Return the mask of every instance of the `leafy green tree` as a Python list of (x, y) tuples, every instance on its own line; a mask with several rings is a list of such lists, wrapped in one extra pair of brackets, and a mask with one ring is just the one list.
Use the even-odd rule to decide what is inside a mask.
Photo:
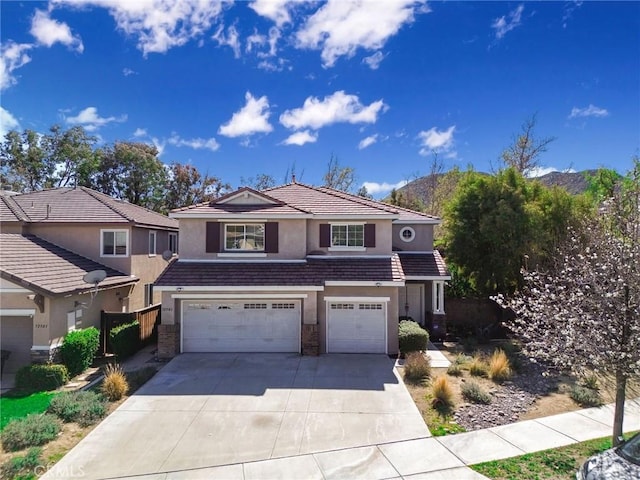
[(619, 186), (622, 176), (616, 171), (611, 169), (601, 168), (592, 175), (588, 173), (584, 174), (587, 181), (587, 194), (594, 202), (599, 203), (605, 199), (613, 197), (617, 186)]
[(357, 195), (364, 198), (369, 199), (373, 199), (373, 197), (368, 191), (368, 190), (365, 185), (362, 185), (358, 190), (356, 194)]
[(157, 211), (161, 211), (163, 207), (168, 175), (163, 163), (157, 158), (158, 152), (156, 146), (135, 142), (117, 142), (112, 146), (106, 146), (98, 151), (99, 169), (92, 181), (92, 187), (108, 195)]
[(96, 140), (95, 136), (88, 135), (82, 126), (76, 126), (64, 131), (59, 125), (55, 125), (50, 128), (50, 134), (44, 135), (43, 140), (49, 160), (56, 165), (56, 169), (51, 180), (54, 186), (61, 187), (72, 185), (78, 185), (89, 186), (91, 177), (96, 173), (99, 166), (99, 160), (94, 151), (94, 147)]
[(531, 265), (542, 264), (550, 260), (549, 253), (563, 238), (567, 228), (574, 220), (577, 207), (569, 194), (561, 189), (549, 190), (536, 181), (526, 180), (516, 169), (510, 168), (491, 176), (483, 175), (471, 171), (466, 173), (460, 183), (456, 194), (446, 208), (444, 245), (448, 261), (456, 265), (461, 275), (467, 276), (475, 291), (482, 295), (512, 292), (522, 283), (521, 267), (527, 263)]
[(3, 184), (17, 191), (34, 191), (54, 186), (52, 179), (55, 168), (55, 163), (48, 155), (41, 136), (35, 131), (27, 129), (20, 133), (14, 130), (7, 133), (0, 149), (0, 179)]

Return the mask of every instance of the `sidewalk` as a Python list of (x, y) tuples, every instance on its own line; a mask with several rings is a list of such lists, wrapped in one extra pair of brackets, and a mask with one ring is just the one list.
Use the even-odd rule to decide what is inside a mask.
[[(468, 465), (511, 457), (562, 446), (611, 435), (613, 420), (613, 405), (607, 405), (481, 430), (448, 436), (419, 438), (413, 440), (345, 449), (238, 464), (199, 469), (158, 473), (134, 478), (149, 480), (208, 479), (244, 480), (299, 478), (326, 480), (349, 479), (387, 480), (391, 479), (426, 480), (479, 480), (487, 478), (470, 469)], [(640, 430), (640, 399), (626, 401), (624, 431)]]

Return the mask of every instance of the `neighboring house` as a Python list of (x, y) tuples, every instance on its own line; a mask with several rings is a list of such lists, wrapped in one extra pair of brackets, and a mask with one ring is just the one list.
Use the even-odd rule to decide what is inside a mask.
[[(161, 253), (169, 249), (177, 253), (178, 222), (165, 216), (83, 187), (54, 189), (15, 195), (0, 195), (0, 347), (12, 352), (3, 371), (12, 372), (32, 360), (47, 361), (53, 358), (65, 334), (72, 329), (100, 325), (100, 311), (133, 311), (160, 301), (160, 294), (153, 292), (152, 284), (167, 264)], [(84, 274), (94, 270), (104, 270), (108, 276), (96, 287), (83, 281)]]
[(450, 276), (438, 252), (433, 249), (433, 227), (441, 222), (439, 218), (323, 187), (294, 183), (261, 191), (243, 188), (210, 202), (175, 210), (169, 216), (180, 221), (180, 258), (171, 263), (156, 282), (155, 289), (162, 291), (162, 324), (159, 331), (159, 355), (168, 357), (180, 352), (300, 352), (307, 354), (343, 352), (396, 354), (398, 350), (398, 324), (400, 316), (410, 316), (421, 324), (441, 326), (444, 318), (444, 283)]

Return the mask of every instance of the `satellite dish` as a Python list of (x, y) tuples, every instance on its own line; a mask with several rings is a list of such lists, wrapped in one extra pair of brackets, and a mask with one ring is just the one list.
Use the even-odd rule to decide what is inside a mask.
[(173, 256), (173, 252), (170, 250), (166, 250), (162, 252), (162, 257), (165, 261), (169, 261)]
[(107, 274), (105, 270), (95, 270), (89, 272), (83, 276), (83, 281), (86, 283), (93, 284), (96, 286), (102, 281), (106, 278)]

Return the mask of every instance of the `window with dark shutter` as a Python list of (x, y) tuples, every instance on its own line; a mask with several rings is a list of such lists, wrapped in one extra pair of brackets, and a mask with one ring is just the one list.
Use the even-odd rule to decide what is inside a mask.
[(319, 243), (319, 247), (331, 247), (331, 228), (330, 224), (320, 224), (319, 227), (320, 234)]
[(206, 253), (216, 253), (220, 251), (220, 222), (206, 222)]
[(364, 247), (375, 247), (376, 243), (375, 232), (376, 234), (375, 225), (368, 223), (364, 225)]
[(265, 253), (278, 253), (278, 222), (267, 222), (265, 225)]

